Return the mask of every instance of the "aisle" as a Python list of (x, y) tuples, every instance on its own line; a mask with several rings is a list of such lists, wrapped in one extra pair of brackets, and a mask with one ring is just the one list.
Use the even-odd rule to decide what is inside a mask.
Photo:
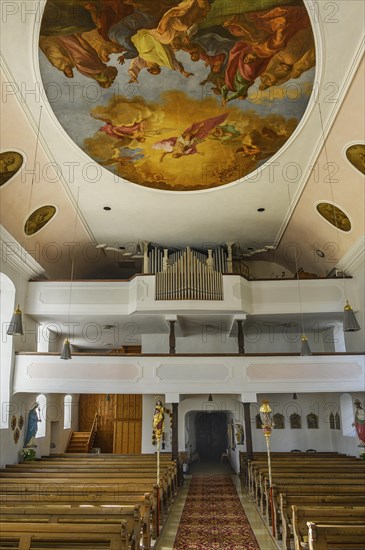
[(231, 476), (227, 475), (200, 475), (192, 477), (187, 498), (185, 504), (173, 548), (175, 550), (259, 550), (259, 546), (245, 514)]
[[(233, 471), (229, 464), (209, 465), (211, 464), (194, 464), (189, 470), (194, 476), (187, 475), (185, 480), (184, 485), (180, 490), (164, 529), (153, 550), (215, 550), (240, 550), (253, 548), (263, 550), (277, 550), (278, 546), (272, 539), (266, 527), (251, 500), (245, 491), (242, 492), (239, 480), (237, 476)], [(257, 541), (255, 546), (246, 546), (242, 538), (238, 544), (227, 546), (228, 542), (226, 540), (219, 546), (211, 546), (209, 542), (205, 541), (202, 546), (197, 539), (197, 533), (201, 532), (201, 528), (198, 523), (194, 523), (194, 529), (191, 530), (192, 541), (186, 540), (184, 544), (180, 543), (180, 547), (175, 547), (174, 544), (179, 542), (176, 538), (183, 516), (188, 509), (185, 505), (187, 499), (191, 494), (189, 490), (193, 477), (204, 475), (211, 478), (211, 485), (215, 486), (215, 478), (223, 476), (230, 478), (235, 486), (238, 496), (246, 514), (245, 524), (249, 520)], [(203, 511), (206, 499), (204, 495), (204, 502), (201, 503), (197, 511), (197, 517), (203, 518)], [(224, 520), (224, 514), (221, 515), (221, 505), (217, 511), (217, 521), (219, 527)]]

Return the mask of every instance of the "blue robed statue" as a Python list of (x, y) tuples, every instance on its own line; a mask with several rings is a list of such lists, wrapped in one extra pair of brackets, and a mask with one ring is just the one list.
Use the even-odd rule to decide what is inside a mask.
[(37, 432), (38, 422), (42, 421), (38, 416), (37, 409), (39, 410), (39, 403), (34, 403), (34, 404), (29, 412), (27, 426), (24, 443), (24, 447), (30, 447), (34, 446), (34, 440)]

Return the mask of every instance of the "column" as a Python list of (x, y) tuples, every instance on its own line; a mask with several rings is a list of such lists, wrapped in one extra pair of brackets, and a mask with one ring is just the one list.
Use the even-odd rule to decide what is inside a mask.
[(149, 273), (149, 267), (148, 248), (149, 242), (147, 241), (142, 241), (143, 251), (143, 273)]
[(170, 331), (169, 336), (169, 354), (176, 354), (176, 347), (175, 328), (175, 320), (169, 320), (169, 327)]
[(245, 354), (244, 340), (243, 327), (243, 320), (239, 319), (237, 319), (237, 329), (238, 349), (238, 353), (241, 355)]
[(178, 484), (180, 487), (183, 483), (184, 478), (183, 477), (182, 464), (180, 464), (179, 455), (179, 451), (178, 428), (178, 409), (179, 403), (172, 403), (172, 459), (176, 461), (177, 467), (177, 476)]
[(245, 439), (247, 456), (248, 460), (253, 458), (252, 433), (251, 426), (250, 403), (246, 402), (243, 403), (244, 413), (245, 435)]
[(233, 273), (233, 267), (232, 248), (234, 242), (228, 242), (226, 243), (227, 247), (227, 255), (228, 253), (227, 260), (227, 273)]

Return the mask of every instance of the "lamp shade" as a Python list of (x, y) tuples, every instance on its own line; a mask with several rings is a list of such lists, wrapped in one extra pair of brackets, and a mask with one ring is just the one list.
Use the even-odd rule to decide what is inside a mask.
[(301, 340), (301, 350), (300, 355), (303, 356), (311, 356), (312, 354), (308, 341), (308, 338), (304, 335), (302, 335)]
[(360, 326), (357, 321), (354, 313), (353, 310), (348, 301), (347, 302), (344, 308), (344, 312), (343, 331), (346, 332), (353, 332), (358, 331), (360, 330)]
[(23, 335), (22, 317), (22, 313), (18, 304), (17, 307), (14, 311), (7, 331), (8, 336), (9, 335)]
[(213, 400), (213, 398), (211, 394), (209, 394), (208, 399), (209, 402), (212, 402)]
[(66, 338), (66, 339), (63, 346), (62, 352), (60, 356), (60, 360), (61, 359), (67, 360), (72, 359), (71, 352), (71, 347), (68, 338)]

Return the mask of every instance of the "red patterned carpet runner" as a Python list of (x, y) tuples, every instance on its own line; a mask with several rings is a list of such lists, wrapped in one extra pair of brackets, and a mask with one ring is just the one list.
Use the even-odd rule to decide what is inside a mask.
[(226, 475), (216, 475), (214, 476), (193, 476), (191, 482), (174, 545), (172, 550), (260, 550), (259, 546), (243, 509), (236, 489), (230, 476)]

